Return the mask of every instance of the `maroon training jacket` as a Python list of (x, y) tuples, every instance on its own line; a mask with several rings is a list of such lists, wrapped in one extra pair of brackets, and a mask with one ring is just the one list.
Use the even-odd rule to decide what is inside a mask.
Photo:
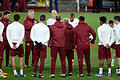
[(7, 41), (6, 32), (6, 28), (7, 30), (8, 25), (12, 23), (13, 22), (8, 19), (4, 19), (6, 18), (2, 17), (1, 21), (4, 25), (3, 36), (3, 41)]
[(54, 25), (50, 26), (50, 42), (51, 46), (58, 47), (65, 47), (65, 31), (66, 27), (64, 23), (60, 21), (56, 21)]
[(33, 26), (33, 25), (38, 23), (38, 21), (34, 18), (35, 19), (31, 19), (27, 16), (24, 21), (23, 23), (25, 28), (25, 41), (28, 42), (33, 41), (30, 39), (30, 35), (31, 29)]
[(95, 41), (96, 37), (96, 32), (86, 23), (83, 22), (85, 21), (80, 21), (78, 25), (74, 28), (73, 35), (74, 39), (73, 37), (73, 44), (74, 46), (77, 45), (77, 48), (80, 49), (85, 49), (89, 47), (90, 46), (89, 43), (89, 34), (90, 32), (93, 36)]
[(72, 44), (73, 40), (73, 29), (72, 25), (68, 23), (69, 24), (64, 24), (66, 25), (65, 36), (65, 48), (68, 49), (72, 49), (72, 46), (73, 42)]

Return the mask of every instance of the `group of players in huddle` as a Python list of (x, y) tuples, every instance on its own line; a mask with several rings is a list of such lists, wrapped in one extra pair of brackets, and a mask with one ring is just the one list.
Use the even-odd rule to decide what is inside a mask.
[[(52, 18), (48, 19), (47, 21), (47, 25), (45, 25), (46, 16), (44, 15), (40, 15), (40, 19), (39, 23), (38, 20), (34, 18), (34, 10), (30, 10), (28, 11), (28, 15), (24, 20), (23, 25), (19, 22), (20, 18), (20, 14), (15, 14), (14, 17), (14, 23), (9, 20), (10, 16), (10, 12), (8, 11), (4, 11), (3, 13), (3, 17), (1, 12), (0, 15), (0, 64), (0, 77), (7, 77), (8, 74), (3, 72), (2, 69), (3, 55), (5, 48), (6, 50), (6, 67), (10, 67), (9, 60), (9, 55), (11, 55), (12, 59), (12, 67), (14, 75), (14, 77), (18, 77), (18, 74), (16, 70), (16, 55), (20, 56), (19, 57), (20, 63), (20, 77), (26, 77), (23, 72), (24, 66), (24, 58), (23, 60), (24, 54), (24, 49), (23, 45), (24, 35), (25, 37), (25, 68), (29, 67), (29, 57), (31, 50), (32, 52), (32, 62), (31, 66), (35, 67), (34, 68), (34, 71), (31, 77), (37, 77), (36, 73), (38, 65), (38, 61), (40, 57), (40, 69), (39, 73), (38, 78), (42, 78), (46, 77), (42, 75), (42, 70), (43, 72), (45, 59), (47, 56), (47, 43), (51, 50), (51, 73), (50, 77), (53, 78), (55, 77), (55, 67), (58, 51), (60, 57), (62, 72), (61, 76), (64, 77), (68, 76), (72, 76), (72, 70), (74, 55), (74, 50), (76, 47), (78, 59), (79, 72), (78, 76), (83, 78), (83, 62), (83, 55), (84, 55), (86, 62), (88, 76), (91, 76), (91, 72), (90, 53), (90, 44), (93, 45), (95, 44), (96, 36), (96, 32), (86, 23), (85, 22), (85, 17), (80, 15), (79, 19), (75, 18), (75, 16), (72, 12), (70, 15), (70, 19), (66, 18), (65, 17), (62, 21), (60, 15), (58, 15), (56, 10), (53, 10), (51, 14), (52, 14)], [(103, 75), (103, 63), (105, 59), (107, 59), (108, 65), (108, 72), (107, 76), (111, 77), (111, 65), (114, 66), (114, 59), (112, 60), (112, 65), (111, 62), (111, 53), (110, 49), (112, 46), (114, 53), (114, 58), (116, 57), (117, 57), (118, 61), (118, 68), (116, 71), (116, 73), (120, 74), (120, 35), (119, 37), (120, 31), (120, 17), (116, 16), (114, 17), (115, 23), (111, 20), (110, 19), (109, 24), (106, 24), (107, 19), (105, 19), (107, 18), (103, 16), (99, 18), (101, 26), (98, 29), (99, 44), (98, 53), (98, 58), (100, 61), (99, 72), (100, 73), (94, 76), (102, 77)], [(66, 73), (66, 58), (67, 56), (69, 70), (67, 74)]]

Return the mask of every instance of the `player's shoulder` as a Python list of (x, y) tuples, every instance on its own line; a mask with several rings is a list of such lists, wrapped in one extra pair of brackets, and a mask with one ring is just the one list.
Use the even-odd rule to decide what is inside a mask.
[(115, 31), (117, 29), (117, 25), (115, 24), (113, 28)]
[(46, 24), (42, 23), (41, 24), (44, 28), (48, 28), (48, 26)]
[(27, 15), (24, 19), (25, 22), (27, 19)]
[(18, 24), (22, 27), (24, 27), (24, 25), (20, 23)]
[(11, 28), (13, 25), (13, 23), (12, 23), (8, 25), (7, 28), (7, 29), (11, 29)]
[(110, 30), (114, 30), (113, 29), (108, 23), (107, 26)]
[(79, 19), (75, 18), (75, 22), (79, 22)]
[(0, 24), (1, 26), (5, 26), (4, 25), (1, 21)]
[(47, 21), (47, 22), (52, 21), (54, 20), (51, 18), (50, 17)]
[(39, 23), (36, 25), (40, 25), (44, 27), (45, 27), (47, 26), (43, 23)]
[(33, 28), (39, 26), (39, 23), (35, 24), (34, 23)]
[(116, 27), (120, 27), (120, 24), (117, 24)]
[(116, 24), (116, 29), (119, 29), (120, 31), (120, 24), (118, 24), (117, 26)]
[(75, 20), (79, 21), (78, 17), (77, 19), (76, 17)]
[(12, 23), (7, 26), (11, 26), (15, 23), (13, 21)]
[(102, 26), (101, 24), (99, 28), (104, 28), (108, 27), (107, 24), (102, 24)]
[(101, 29), (105, 26), (101, 25), (98, 27), (98, 30), (103, 30)]
[(55, 19), (49, 18), (47, 21), (47, 23), (51, 22), (55, 22)]
[(74, 29), (73, 27), (73, 31), (77, 31), (79, 27), (79, 25), (77, 25)]
[(51, 18), (50, 17), (47, 21), (47, 25), (52, 25), (55, 21), (56, 23), (56, 20)]

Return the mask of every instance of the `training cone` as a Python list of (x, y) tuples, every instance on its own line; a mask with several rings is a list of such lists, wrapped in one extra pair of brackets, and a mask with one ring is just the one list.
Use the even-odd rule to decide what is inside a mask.
[(90, 46), (95, 46), (95, 42), (94, 44), (90, 43)]

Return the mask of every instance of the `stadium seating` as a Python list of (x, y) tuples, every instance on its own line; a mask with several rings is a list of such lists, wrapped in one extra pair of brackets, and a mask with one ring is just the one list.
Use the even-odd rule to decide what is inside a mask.
[(74, 0), (58, 0), (58, 4), (60, 5), (58, 5), (60, 12), (61, 10), (68, 11), (76, 11), (77, 5), (76, 6), (76, 1)]

